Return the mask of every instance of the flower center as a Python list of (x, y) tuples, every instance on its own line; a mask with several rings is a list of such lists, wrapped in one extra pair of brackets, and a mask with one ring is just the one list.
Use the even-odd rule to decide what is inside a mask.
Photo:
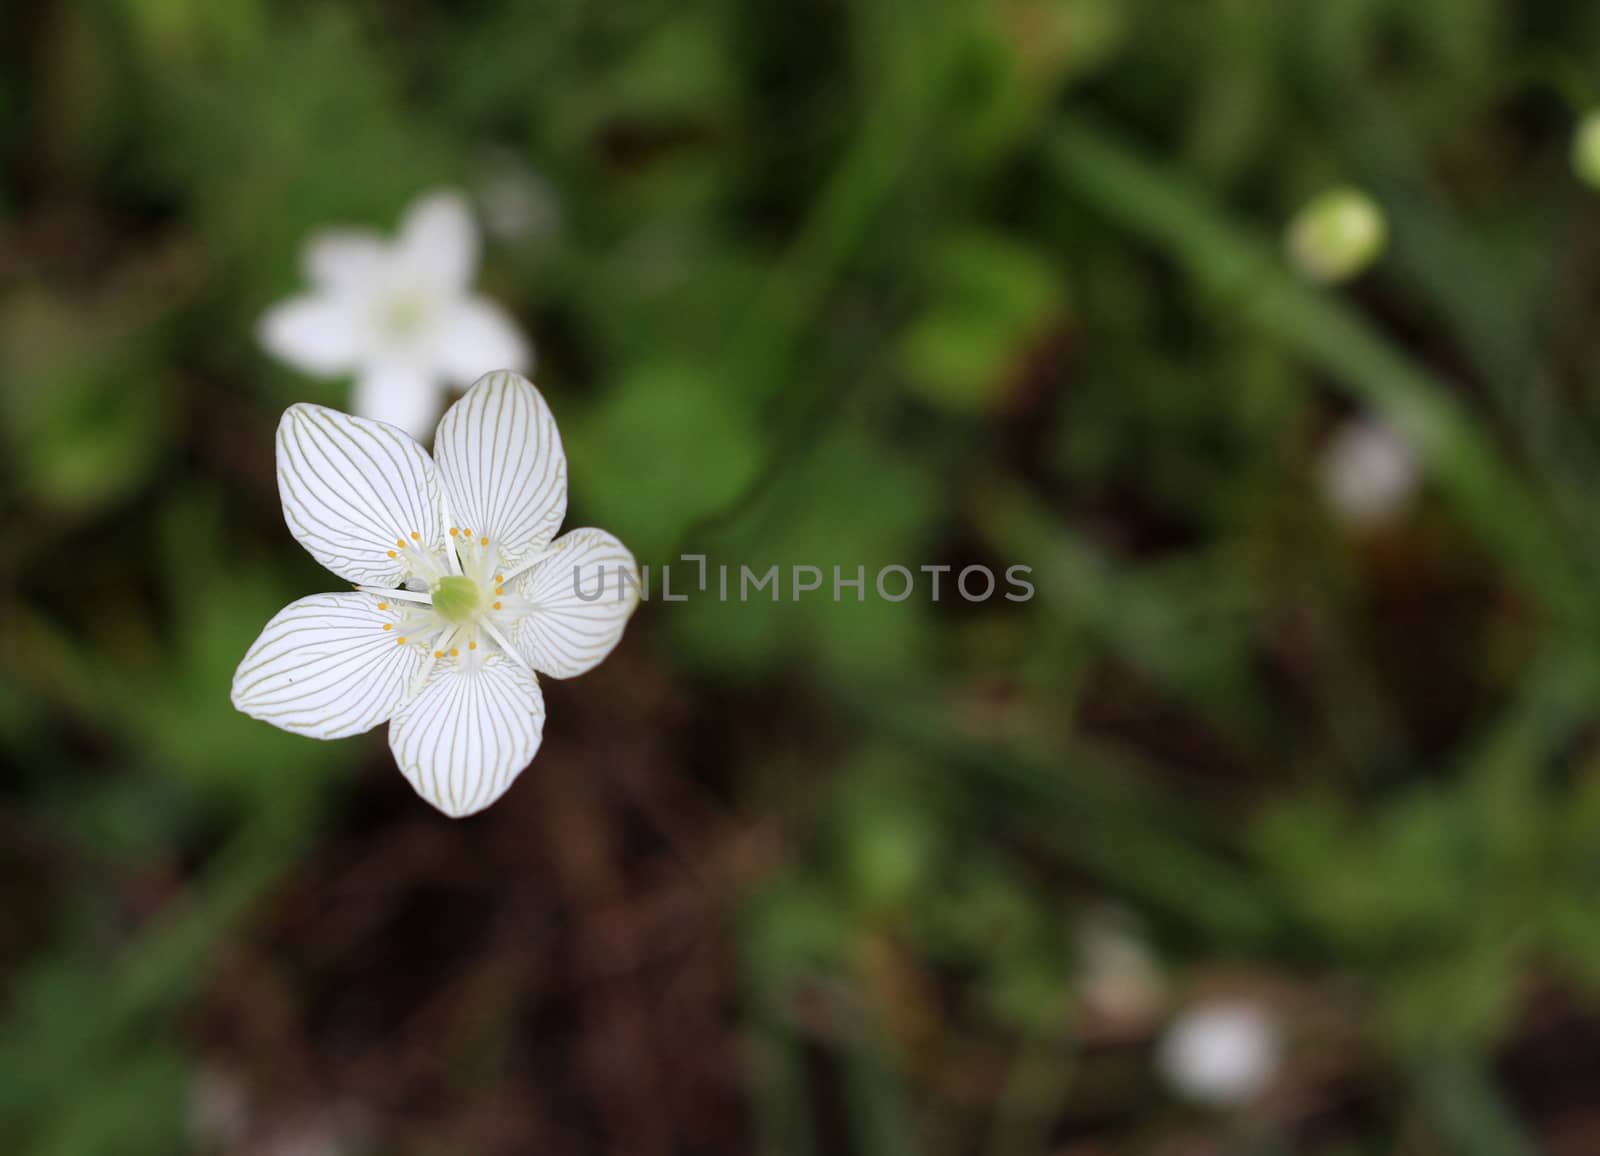
[(429, 313), (429, 304), (423, 293), (400, 293), (388, 300), (382, 308), (381, 316), (384, 329), (393, 336), (400, 337), (411, 335), (421, 329)]
[(443, 577), (433, 586), (431, 592), (433, 609), (440, 616), (453, 624), (465, 624), (475, 619), (482, 604), (479, 584), (470, 577), (456, 575)]

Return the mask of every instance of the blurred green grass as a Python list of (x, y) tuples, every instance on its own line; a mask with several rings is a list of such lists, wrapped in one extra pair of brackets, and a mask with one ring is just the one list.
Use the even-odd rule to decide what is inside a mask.
[[(1600, 804), (1597, 737), (1600, 199), (1569, 168), (1570, 133), (1597, 92), (1600, 13), (1580, 1), (940, 0), (297, 3), (92, 0), (0, 12), (1, 729), (9, 759), (0, 799), (0, 1142), (23, 1153), (282, 1152), (307, 1120), (348, 1152), (1179, 1153), (1592, 1153), (1600, 1129), (1590, 1090), (1600, 1067)], [(344, 404), (345, 385), (301, 379), (254, 346), (255, 318), (296, 286), (299, 243), (325, 224), (389, 226), (414, 195), (441, 186), (556, 208), (487, 239), (482, 286), (518, 316), (571, 451), (572, 524), (605, 525), (657, 567), (687, 551), (733, 565), (1031, 564), (1032, 602), (647, 603), (604, 670), (552, 693), (546, 748), (505, 802), (461, 833), (420, 812), (376, 736), (322, 746), (234, 714), (225, 693), (237, 657), (282, 602), (326, 584), (284, 531), (272, 482), (271, 427), (292, 400)], [(1272, 1092), (1242, 1113), (1183, 1106), (1151, 1072), (1151, 1043), (1177, 1008), (1220, 985), (1275, 1008), (1292, 1045)], [(1376, 530), (1341, 523), (1318, 486), (1319, 451), (1352, 414), (1382, 419), (1417, 449), (1425, 482), (1408, 512)], [(1374, 272), (1337, 291), (1304, 284), (1280, 256), (1283, 226), (1304, 203), (1333, 185), (1364, 187), (1389, 215), (1391, 248)], [(1094, 1002), (1080, 943), (1108, 908), (1127, 916), (1158, 961), (1168, 994), (1109, 1017)], [(242, 1137), (196, 1131), (196, 1096), (221, 1071), (248, 1090)]]

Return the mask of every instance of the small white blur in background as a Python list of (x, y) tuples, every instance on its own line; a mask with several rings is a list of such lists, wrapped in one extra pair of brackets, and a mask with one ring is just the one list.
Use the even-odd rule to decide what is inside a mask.
[(1280, 1028), (1275, 1017), (1261, 1005), (1243, 1000), (1217, 1001), (1194, 1006), (1176, 1018), (1159, 1043), (1156, 1062), (1161, 1075), (1177, 1094), (1188, 1100), (1214, 1107), (1239, 1105), (1257, 1097), (1270, 1082), (1279, 1065), (1281, 1056)]
[(1373, 528), (1394, 522), (1408, 512), (1414, 500), (1421, 478), (1420, 464), (1412, 447), (1391, 426), (1366, 418), (1350, 420), (1334, 434), (1324, 449), (1319, 466), (1320, 484), (1328, 504), (1341, 521), (1356, 528)]

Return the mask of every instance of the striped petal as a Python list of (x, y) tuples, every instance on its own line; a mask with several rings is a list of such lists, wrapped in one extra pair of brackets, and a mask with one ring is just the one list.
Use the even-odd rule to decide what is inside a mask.
[(639, 598), (639, 578), (634, 557), (613, 535), (598, 529), (580, 527), (557, 539), (543, 557), (517, 580), (514, 590), (527, 607), (510, 640), (534, 669), (559, 679), (581, 675), (600, 663), (618, 643)]
[(434, 465), (420, 446), (400, 430), (377, 421), (353, 417), (320, 406), (301, 404), (289, 407), (279, 425), (277, 443), (278, 481), (286, 522), (297, 540), (328, 570), (354, 583), (397, 586), (411, 571), (407, 550), (397, 546), (437, 547), (443, 536), (440, 483)]
[(566, 513), (566, 460), (556, 423), (539, 391), (523, 377), (511, 372), (496, 372), (482, 376), (442, 418), (435, 439), (434, 454), (456, 524), (488, 538), (510, 569), (549, 544)]
[(533, 674), (497, 652), (476, 665), (451, 662), (438, 666), (422, 691), (396, 713), (389, 730), (390, 747), (403, 774), (422, 797), (446, 814), (457, 818), (480, 811), (498, 799), (533, 758), (540, 744), (545, 713), (543, 696)]
[(272, 618), (244, 657), (234, 677), (231, 699), (239, 711), (295, 733), (322, 739), (334, 739), (362, 733), (391, 718), (425, 660), (419, 647), (397, 645), (394, 632), (383, 628), (395, 621), (393, 612), (379, 610), (376, 597), (358, 593), (317, 594), (296, 601)]

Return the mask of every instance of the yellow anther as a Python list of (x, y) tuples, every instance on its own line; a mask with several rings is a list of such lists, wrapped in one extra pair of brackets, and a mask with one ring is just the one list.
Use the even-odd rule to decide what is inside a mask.
[(397, 558), (397, 551), (391, 550), (387, 552), (387, 556), (391, 559)]
[(459, 657), (459, 648), (452, 648), (450, 652), (450, 657)]
[(397, 644), (405, 644), (407, 641), (406, 637), (401, 636), (397, 638)]
[(497, 575), (494, 577), (494, 581), (497, 585), (503, 583), (504, 579), (502, 575)]
[(410, 537), (414, 540), (420, 540), (420, 532), (412, 531)]
[(495, 595), (503, 595), (503, 588), (497, 586), (495, 590)]
[(396, 541), (397, 548), (404, 549), (406, 544), (403, 538)]
[(381, 627), (385, 631), (390, 631), (393, 627), (393, 623), (386, 623)]
[(465, 528), (464, 533), (469, 537), (473, 536), (473, 531), (469, 528)]
[(451, 527), (449, 530), (449, 534), (452, 536), (459, 536), (459, 529), (455, 527)]
[(489, 539), (485, 536), (480, 538), (480, 544), (486, 547), (489, 543)]
[(501, 609), (501, 602), (497, 601), (492, 604), (492, 608), (496, 610)]
[(434, 653), (434, 657), (437, 659), (444, 658), (444, 652), (440, 650), (436, 650)]
[(388, 602), (381, 602), (376, 605), (379, 610), (388, 610)]
[(469, 650), (476, 650), (478, 645), (476, 641), (469, 641)]

